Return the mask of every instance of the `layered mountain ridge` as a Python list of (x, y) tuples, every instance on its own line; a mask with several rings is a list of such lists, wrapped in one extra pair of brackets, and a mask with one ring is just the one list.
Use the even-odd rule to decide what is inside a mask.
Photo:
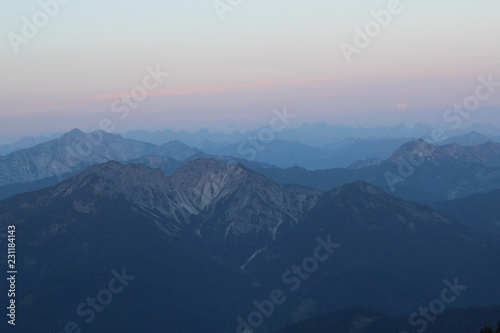
[[(102, 288), (109, 278), (109, 270), (123, 267), (136, 278), (90, 326), (77, 319), (88, 332), (135, 332), (146, 329), (150, 332), (237, 332), (238, 318), (246, 319), (256, 309), (254, 301), (265, 301), (273, 290), (281, 290), (287, 299), (255, 332), (269, 332), (301, 319), (353, 306), (375, 308), (393, 314), (410, 313), (436, 296), (444, 280), (456, 278), (469, 288), (452, 306), (496, 305), (498, 290), (500, 248), (495, 236), (470, 228), (428, 207), (399, 199), (366, 182), (356, 181), (322, 194), (298, 187), (283, 186), (239, 164), (203, 158), (188, 162), (168, 176), (160, 169), (154, 169), (138, 164), (123, 164), (112, 161), (89, 167), (83, 172), (57, 185), (35, 192), (21, 194), (0, 202), (0, 233), (13, 223), (24, 241), (19, 263), (21, 291), (18, 296), (20, 307), (27, 318), (23, 322), (25, 332), (36, 322), (42, 330), (53, 331), (75, 318), (75, 306)], [(328, 258), (317, 263), (317, 269), (294, 273), (292, 267), (310, 262), (318, 243), (335, 245)], [(137, 311), (131, 304), (141, 304), (141, 311)]]
[(227, 242), (236, 247), (247, 247), (246, 255), (250, 256), (256, 250), (275, 238), (276, 234), (296, 224), (302, 215), (316, 204), (317, 197), (289, 190), (250, 170), (237, 163), (228, 164), (214, 159), (197, 159), (176, 170), (171, 176), (167, 176), (161, 169), (152, 169), (140, 164), (122, 164), (112, 161), (90, 167), (80, 174), (51, 188), (44, 199), (48, 202), (64, 199), (73, 200), (73, 209), (81, 213), (96, 212), (94, 205), (97, 197), (112, 201), (120, 196), (131, 202), (140, 213), (154, 220), (161, 230), (173, 235), (181, 228), (195, 232), (201, 237), (213, 238), (222, 243)]
[(97, 131), (85, 133), (76, 128), (58, 138), (42, 143), (30, 148), (20, 150), (5, 156), (0, 156), (0, 186), (16, 183), (30, 182), (46, 178), (79, 172), (88, 166), (102, 163), (112, 160), (123, 162), (139, 158), (146, 155), (155, 155), (176, 158), (184, 158), (200, 152), (179, 142), (171, 142), (159, 146), (130, 139), (125, 139), (120, 135)]
[[(396, 149), (386, 161), (374, 158), (356, 162), (346, 169), (338, 168), (319, 170), (308, 170), (298, 167), (283, 169), (271, 165), (229, 156), (219, 156), (215, 159), (227, 162), (235, 161), (272, 179), (277, 183), (290, 185), (295, 184), (322, 190), (330, 190), (341, 185), (358, 180), (362, 180), (373, 184), (400, 197), (413, 201), (437, 201), (463, 197), (482, 192), (487, 192), (500, 186), (500, 144), (488, 142), (475, 146), (460, 146), (454, 143), (442, 146), (432, 145), (420, 139), (408, 142)], [(84, 133), (76, 129), (58, 138), (27, 149), (21, 150), (0, 158), (0, 199), (25, 191), (34, 190), (53, 185), (82, 171), (89, 166), (113, 160), (124, 163), (140, 163), (154, 168), (159, 167), (169, 175), (190, 161), (201, 158), (215, 157), (177, 141), (168, 142), (158, 146), (99, 131)], [(278, 146), (283, 145), (293, 150), (283, 152), (281, 148), (268, 145), (258, 156), (295, 156), (294, 143), (277, 142)], [(373, 145), (384, 147), (389, 152), (382, 140), (371, 142), (354, 141), (351, 153), (367, 157)], [(313, 153), (323, 159), (328, 157), (317, 151)], [(399, 139), (390, 139), (391, 145), (396, 144)]]

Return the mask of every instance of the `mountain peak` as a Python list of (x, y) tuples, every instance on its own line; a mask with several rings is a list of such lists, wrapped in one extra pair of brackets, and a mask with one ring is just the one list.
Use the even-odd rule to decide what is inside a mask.
[(79, 134), (83, 133), (79, 128), (75, 128), (73, 129), (66, 134), (73, 134), (71, 133), (75, 134), (73, 133)]
[(177, 160), (184, 160), (192, 157), (195, 155), (200, 153), (201, 151), (195, 148), (193, 148), (178, 140), (173, 140), (175, 141), (170, 141), (154, 148), (152, 153), (156, 155), (165, 156), (171, 157)]
[(500, 143), (489, 141), (488, 141), (478, 145), (477, 146), (485, 148), (489, 148), (498, 149), (500, 147)]
[(170, 147), (189, 147), (189, 146), (182, 142), (178, 140), (171, 140), (173, 141), (169, 141), (161, 145), (161, 146)]
[[(72, 178), (65, 182), (71, 186), (78, 187), (84, 186), (92, 183), (92, 189), (97, 194), (102, 194), (100, 189), (105, 189), (123, 194), (127, 197), (134, 197), (136, 189), (139, 185), (143, 191), (153, 188), (161, 188), (167, 189), (169, 183), (168, 178), (164, 172), (160, 169), (152, 169), (141, 164), (124, 164), (114, 161), (109, 161), (102, 164), (90, 166), (80, 174)], [(89, 179), (95, 180), (95, 183), (89, 181)]]
[(417, 148), (428, 148), (433, 146), (421, 138), (419, 138), (408, 142), (400, 147), (401, 150), (409, 151)]
[(219, 159), (207, 158), (198, 158), (188, 163), (175, 171), (172, 175), (172, 183), (179, 186), (187, 191), (197, 188), (201, 191), (207, 187), (211, 190), (203, 190), (205, 193), (211, 192), (213, 195), (224, 187), (229, 185), (231, 187), (235, 186), (237, 183), (251, 174), (259, 175), (244, 167), (238, 163), (227, 163)]
[(391, 156), (389, 160), (398, 164), (403, 163), (403, 161), (411, 161), (424, 159), (430, 161), (435, 164), (437, 164), (437, 160), (447, 155), (438, 147), (429, 143), (422, 139), (416, 139), (405, 144), (398, 148)]
[(77, 128), (75, 128), (70, 131), (62, 135), (61, 138), (69, 139), (73, 139), (77, 137), (79, 137), (85, 134), (84, 132)]
[(252, 172), (240, 164), (236, 162), (225, 162), (224, 160), (215, 158), (207, 157), (201, 157), (188, 162), (184, 168), (189, 169), (195, 169), (201, 172), (221, 170), (228, 171), (243, 172), (241, 171)]
[(160, 169), (153, 169), (140, 164), (123, 164), (113, 161), (89, 167), (82, 173), (44, 192), (44, 196), (47, 200), (64, 202), (70, 209), (82, 213), (97, 212), (112, 201), (118, 205), (122, 199), (127, 200), (124, 204), (148, 219), (153, 220), (160, 229), (170, 235), (176, 234), (180, 230), (195, 234), (199, 237), (215, 239), (219, 242), (231, 244), (236, 247), (241, 247), (243, 252), (236, 257), (243, 263), (256, 251), (296, 224), (304, 213), (317, 203), (317, 195), (310, 195), (287, 189), (237, 163), (228, 164), (223, 161), (207, 158), (191, 161), (168, 176)]
[(474, 130), (464, 135), (465, 136), (471, 136), (486, 137), (482, 134), (481, 134), (478, 132)]
[(149, 168), (143, 165), (130, 163), (131, 164), (123, 164), (113, 160), (100, 164), (91, 166), (86, 169), (82, 174), (89, 174), (93, 173), (100, 174), (114, 174), (115, 176), (119, 176), (136, 170), (143, 172)]
[(337, 195), (342, 193), (359, 194), (363, 194), (376, 195), (385, 194), (385, 192), (373, 185), (369, 183), (364, 181), (359, 180), (354, 182), (344, 185), (332, 191)]

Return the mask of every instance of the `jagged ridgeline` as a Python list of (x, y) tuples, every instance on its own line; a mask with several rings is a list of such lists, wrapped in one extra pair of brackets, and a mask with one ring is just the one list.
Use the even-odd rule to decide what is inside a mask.
[[(53, 187), (18, 195), (0, 202), (0, 233), (12, 222), (23, 239), (19, 252), (19, 312), (23, 314), (19, 329), (27, 333), (34, 327), (47, 332), (61, 332), (69, 322), (88, 332), (230, 332), (256, 323), (251, 314), (261, 311), (262, 321), (254, 331), (275, 331), (295, 321), (340, 309), (361, 306), (404, 317), (437, 297), (445, 279), (468, 287), (452, 305), (461, 308), (479, 305), (496, 305), (498, 292), (500, 247), (494, 235), (463, 224), (428, 207), (399, 199), (367, 183), (358, 181), (324, 193), (310, 188), (280, 185), (240, 164), (202, 157), (186, 163), (171, 174), (139, 164), (123, 164), (113, 161), (93, 166)], [(128, 284), (108, 302), (99, 291), (108, 289), (117, 273)], [(318, 245), (335, 244), (327, 260), (320, 261), (312, 272), (309, 265)], [(268, 318), (255, 304), (265, 304), (278, 288), (285, 300), (274, 307)], [(470, 312), (469, 318), (477, 318), (477, 312)], [(106, 305), (91, 302), (100, 298)]]

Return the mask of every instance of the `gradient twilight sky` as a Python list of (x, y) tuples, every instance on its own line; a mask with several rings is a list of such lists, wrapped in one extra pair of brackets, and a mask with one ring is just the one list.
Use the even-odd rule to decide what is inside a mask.
[[(41, 11), (39, 1), (31, 0), (0, 1), (0, 138), (61, 132), (77, 127), (86, 130), (98, 129), (101, 118), (110, 118), (119, 133), (133, 129), (248, 129), (266, 125), (272, 116), (271, 109), (285, 107), (295, 115), (298, 123), (319, 121), (367, 126), (441, 122), (445, 111), (474, 93), (479, 77), (491, 75), (500, 82), (500, 0), (401, 0), (402, 11), (363, 49), (348, 64), (339, 45), (344, 42), (354, 45), (355, 27), (363, 28), (373, 19), (371, 12), (387, 9), (389, 1), (367, 0), (243, 0), (220, 19), (212, 0), (73, 0), (61, 6), (59, 10), (37, 34), (15, 52), (9, 39), (9, 32), (22, 36), (23, 16), (32, 22), (33, 15)], [(170, 74), (124, 119), (112, 111), (113, 100), (143, 83), (147, 67), (158, 68)], [(468, 118), (468, 122), (491, 122), (500, 127), (500, 87)], [(39, 0), (44, 4), (57, 0)]]

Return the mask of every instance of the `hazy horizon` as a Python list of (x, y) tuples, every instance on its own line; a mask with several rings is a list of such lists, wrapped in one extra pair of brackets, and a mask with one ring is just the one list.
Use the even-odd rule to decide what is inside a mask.
[[(223, 133), (227, 135), (238, 132), (243, 134), (256, 132), (264, 128), (268, 128), (270, 124), (243, 129), (236, 128), (214, 129), (204, 127), (189, 129), (181, 129), (166, 128), (154, 130), (141, 128), (138, 128), (120, 132), (114, 131), (104, 131), (109, 133), (121, 135), (126, 137), (129, 133), (146, 131), (144, 132), (157, 133), (167, 131), (172, 131), (178, 133), (196, 134), (207, 130), (210, 134)], [(303, 126), (312, 126), (321, 125), (330, 126), (343, 126), (355, 129), (374, 129), (379, 127), (386, 128), (391, 128), (401, 126), (405, 126), (409, 131), (416, 126), (428, 126), (432, 128), (439, 128), (449, 133), (455, 133), (454, 129), (450, 127), (435, 127), (431, 124), (420, 122), (412, 124), (399, 123), (390, 125), (373, 124), (372, 126), (352, 125), (347, 124), (320, 122), (299, 122), (295, 121), (286, 128), (290, 130), (301, 128)], [(28, 138), (49, 137), (59, 137), (75, 129), (81, 130), (82, 132), (89, 133), (96, 130), (100, 130), (99, 128), (87, 129), (76, 126), (62, 131), (58, 131), (35, 133), (28, 133), (24, 135), (14, 136), (0, 136), (0, 145), (6, 145), (14, 143), (22, 139)], [(476, 131), (476, 127), (487, 127), (494, 126), (496, 133), (500, 134), (500, 127), (490, 123), (472, 123), (461, 127), (456, 131), (469, 132)], [(426, 136), (431, 137), (433, 132), (429, 132)], [(489, 135), (488, 133), (480, 133), (482, 134)]]

